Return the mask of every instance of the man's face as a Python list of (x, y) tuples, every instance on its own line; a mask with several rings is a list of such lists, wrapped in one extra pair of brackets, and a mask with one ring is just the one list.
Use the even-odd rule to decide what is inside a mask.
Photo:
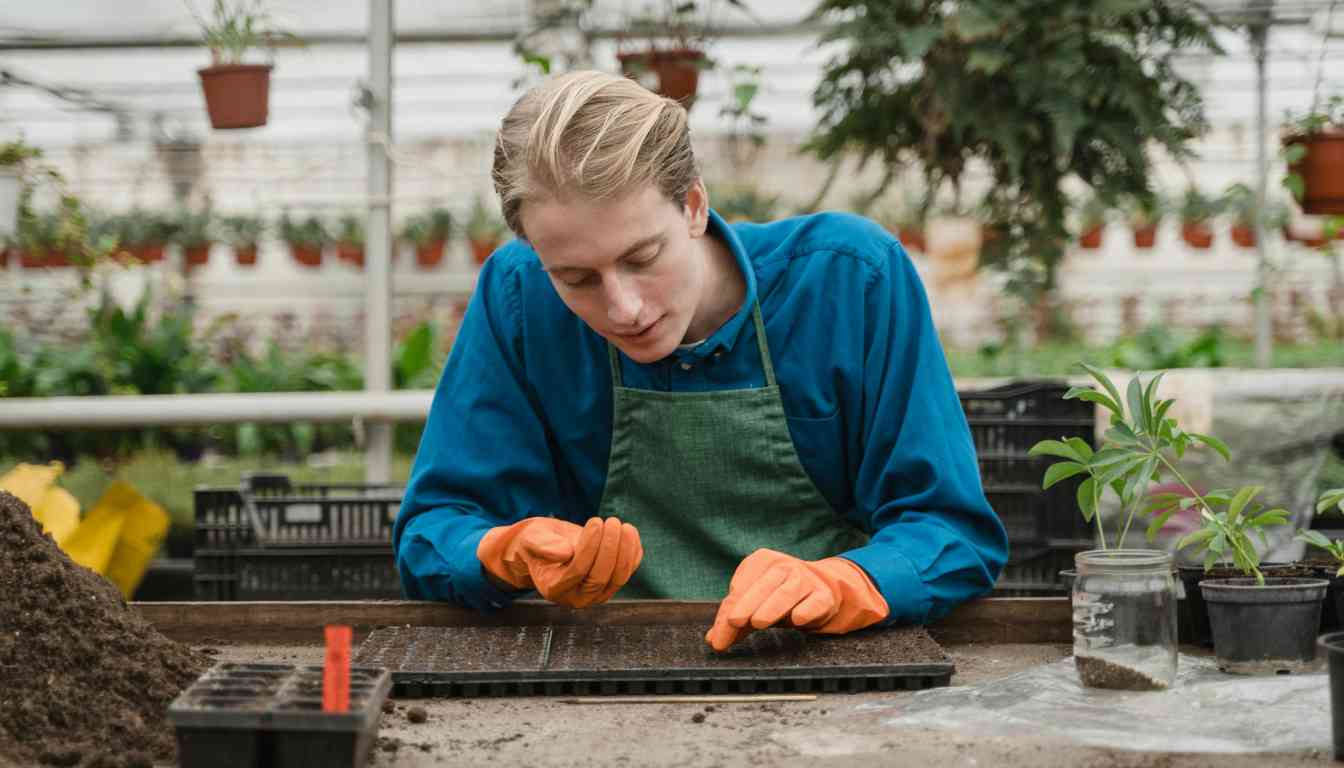
[(685, 209), (668, 200), (653, 184), (616, 199), (596, 202), (578, 199), (567, 201), (547, 200), (525, 203), (520, 213), (524, 230), (563, 302), (595, 331), (636, 362), (651, 363), (667, 356), (684, 340), (705, 292), (706, 258), (698, 239), (706, 235), (707, 199), (699, 181), (688, 194)]

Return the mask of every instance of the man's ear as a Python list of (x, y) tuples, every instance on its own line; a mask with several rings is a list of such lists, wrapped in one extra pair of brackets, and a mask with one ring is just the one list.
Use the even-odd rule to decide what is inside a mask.
[(684, 211), (686, 216), (689, 233), (692, 238), (697, 238), (705, 235), (708, 227), (709, 197), (702, 179), (697, 178), (687, 192)]

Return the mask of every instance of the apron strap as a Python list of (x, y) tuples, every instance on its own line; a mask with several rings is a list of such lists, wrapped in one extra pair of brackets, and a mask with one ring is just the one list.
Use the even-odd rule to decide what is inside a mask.
[[(763, 319), (758, 301), (753, 304), (752, 314), (757, 338), (757, 345), (760, 353), (767, 387), (775, 387), (776, 383), (775, 373), (766, 337)], [(607, 342), (613, 384), (617, 387), (623, 387), (623, 380), (618, 350), (613, 344)]]

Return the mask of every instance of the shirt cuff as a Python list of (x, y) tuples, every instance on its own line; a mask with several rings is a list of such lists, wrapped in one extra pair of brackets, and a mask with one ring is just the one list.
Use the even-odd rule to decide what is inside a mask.
[(486, 612), (492, 612), (508, 606), (516, 599), (525, 595), (532, 590), (509, 591), (501, 589), (489, 580), (476, 553), (481, 540), (490, 529), (487, 527), (471, 532), (461, 540), (448, 560), (450, 575), (460, 594), (472, 596), (476, 609)]
[(928, 589), (908, 558), (890, 547), (870, 545), (845, 552), (839, 555), (861, 567), (873, 582), (888, 605), (889, 614), (878, 626), (898, 624), (922, 625), (926, 623), (931, 609), (931, 599)]

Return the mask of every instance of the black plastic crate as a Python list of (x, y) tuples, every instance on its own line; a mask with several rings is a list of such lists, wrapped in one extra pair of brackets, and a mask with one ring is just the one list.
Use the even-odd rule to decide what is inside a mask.
[(1059, 575), (1061, 571), (1073, 570), (1075, 566), (1074, 556), (1079, 552), (1091, 549), (1090, 545), (1074, 547), (1049, 548), (1015, 552), (1005, 568), (994, 588), (993, 597), (1067, 597), (1071, 594), (1072, 580)]
[(360, 767), (366, 764), (377, 734), (381, 708), (391, 689), (391, 675), (385, 668), (351, 667), (349, 712), (341, 713), (322, 712), (322, 666), (222, 663), (208, 670), (172, 702), (167, 713), (177, 739), (179, 763), (182, 768), (284, 768), (315, 765)]
[(987, 499), (1003, 521), (1012, 547), (1036, 551), (1048, 547), (1071, 551), (1090, 546), (1094, 535), (1078, 509), (1075, 493), (1085, 477), (1075, 476), (1043, 492), (1040, 484), (1048, 467), (1058, 459), (1051, 457), (1032, 457), (1027, 453), (1038, 441), (1049, 439), (1062, 440), (1078, 436), (1095, 449), (1095, 405), (1085, 401), (1062, 399), (1070, 386), (1061, 380), (1018, 381), (990, 389), (958, 393), (973, 437), (982, 481)]
[(282, 599), (399, 598), (400, 591), (391, 551), (391, 535), (404, 489), (397, 485), (373, 484), (292, 485), (286, 475), (250, 475), (238, 489), (200, 488), (195, 490), (194, 589), (197, 600)]
[(305, 548), (246, 548), (238, 550), (234, 563), (237, 575), (235, 600), (397, 599), (401, 597), (400, 583), (390, 543), (337, 547)]

